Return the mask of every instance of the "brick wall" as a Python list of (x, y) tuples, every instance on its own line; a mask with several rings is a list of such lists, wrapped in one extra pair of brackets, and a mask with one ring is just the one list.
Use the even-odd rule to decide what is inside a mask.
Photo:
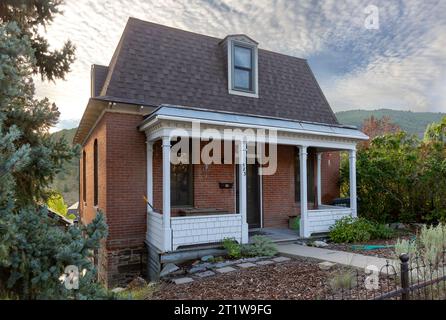
[[(221, 189), (218, 182), (228, 182), (235, 183), (235, 168), (233, 164), (215, 164), (207, 166), (203, 164), (193, 164), (194, 200), (194, 206), (198, 208), (219, 208), (229, 212), (235, 212), (235, 188), (229, 189)], [(162, 213), (162, 152), (161, 141), (156, 141), (153, 147), (153, 178), (154, 206), (157, 212)], [(172, 207), (172, 216), (176, 216), (180, 208)]]
[[(146, 207), (143, 197), (146, 193), (146, 158), (145, 135), (137, 130), (137, 126), (142, 122), (142, 116), (138, 115), (106, 112), (99, 122), (84, 145), (83, 149), (86, 153), (86, 191), (87, 200), (85, 204), (81, 200), (80, 211), (83, 223), (89, 223), (94, 217), (98, 208), (104, 211), (109, 229), (109, 234), (98, 255), (99, 269), (99, 276), (108, 287), (127, 282), (137, 275), (144, 274), (145, 262), (144, 242), (146, 230)], [(93, 147), (95, 138), (98, 142), (99, 177), (98, 181), (99, 191), (97, 208), (93, 206)], [(82, 200), (83, 188), (82, 173), (83, 167), (81, 158), (81, 186), (80, 195)]]
[(322, 196), (322, 203), (328, 204), (335, 198), (339, 197), (340, 193), (339, 186), (338, 182), (339, 182), (340, 155), (340, 152), (322, 152), (321, 174), (322, 186), (321, 192)]
[[(277, 147), (278, 157), (277, 171), (274, 175), (262, 177), (263, 199), (263, 223), (264, 227), (287, 227), (289, 216), (300, 214), (300, 203), (295, 201), (295, 170), (300, 168), (296, 168), (295, 163), (296, 152), (297, 147), (280, 145)], [(338, 185), (340, 157), (338, 152), (324, 152), (322, 155), (321, 172), (322, 186), (322, 203), (329, 203), (335, 198), (339, 196), (339, 189)], [(314, 162), (314, 185), (317, 185), (316, 179), (317, 175), (316, 157), (314, 149), (308, 148), (308, 159)], [(314, 191), (315, 200), (309, 202), (309, 209), (313, 209), (317, 194), (316, 188)]]
[(111, 283), (118, 283), (127, 282), (137, 275), (144, 274), (145, 265), (144, 256), (144, 243), (146, 231), (146, 205), (143, 197), (146, 195), (146, 139), (145, 134), (138, 131), (137, 126), (142, 122), (143, 117), (139, 115), (109, 113), (105, 115), (107, 123), (107, 220), (109, 227), (109, 236), (107, 240), (107, 249), (109, 257), (108, 266), (109, 273), (108, 278)]
[(279, 145), (277, 148), (277, 158), (278, 160), (276, 173), (273, 175), (266, 175), (262, 177), (263, 201), (263, 223), (264, 227), (284, 227), (288, 226), (288, 217), (291, 215), (295, 215), (300, 211), (298, 205), (295, 201), (295, 179), (294, 175), (295, 169), (294, 167), (295, 147)]
[[(106, 187), (107, 183), (106, 168), (107, 159), (106, 150), (107, 150), (106, 143), (106, 136), (107, 132), (106, 125), (106, 121), (103, 117), (97, 125), (86, 142), (83, 148), (86, 155), (86, 200), (83, 199), (83, 190), (84, 186), (82, 176), (83, 178), (83, 158), (80, 159), (80, 175), (81, 179), (80, 184), (80, 210), (82, 221), (83, 223), (88, 224), (95, 217), (97, 209), (105, 210), (106, 206)], [(93, 157), (94, 151), (94, 141), (96, 140), (98, 144), (98, 206), (94, 207), (94, 175), (93, 171), (94, 165), (94, 161)]]

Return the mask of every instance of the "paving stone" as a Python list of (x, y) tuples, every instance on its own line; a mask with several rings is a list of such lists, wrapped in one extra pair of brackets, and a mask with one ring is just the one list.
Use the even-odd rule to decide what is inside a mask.
[(215, 272), (208, 270), (208, 271), (196, 273), (195, 275), (201, 278), (203, 278), (215, 275)]
[(230, 262), (220, 262), (215, 264), (215, 268), (221, 268), (234, 264)]
[(323, 248), (328, 246), (328, 244), (326, 242), (322, 241), (314, 241), (313, 244), (313, 246), (320, 248)]
[(184, 284), (189, 283), (195, 281), (191, 278), (189, 277), (183, 277), (181, 278), (174, 279), (172, 280), (175, 284), (179, 285), (180, 284)]
[(160, 277), (163, 277), (176, 271), (179, 270), (179, 267), (176, 265), (172, 263), (167, 263), (169, 264), (166, 264), (160, 273)]
[(280, 256), (272, 259), (272, 260), (276, 262), (283, 262), (291, 260), (291, 259), (287, 257)]
[(246, 268), (255, 267), (256, 265), (256, 264), (249, 262), (245, 262), (247, 263), (242, 263), (237, 265), (238, 267), (246, 269)]
[(325, 262), (322, 262), (318, 264), (320, 269), (323, 270), (329, 270), (334, 266), (337, 264), (327, 261), (323, 261)]
[(244, 258), (240, 260), (243, 262), (255, 262), (259, 260), (259, 258), (257, 257), (254, 257), (250, 258)]
[(267, 265), (274, 264), (274, 261), (268, 260), (261, 260), (263, 261), (258, 261), (257, 264), (260, 265)]
[(232, 267), (227, 266), (225, 267), (219, 268), (214, 271), (221, 273), (226, 273), (234, 271), (236, 271), (236, 269)]
[(203, 256), (201, 259), (201, 261), (206, 262), (208, 262), (214, 259), (214, 256), (212, 255), (205, 255), (207, 256)]
[(192, 267), (188, 272), (191, 274), (204, 271), (207, 269), (207, 266), (199, 265)]
[(237, 270), (232, 267), (222, 267), (224, 268), (219, 268), (214, 270), (220, 273), (226, 273), (231, 272)]

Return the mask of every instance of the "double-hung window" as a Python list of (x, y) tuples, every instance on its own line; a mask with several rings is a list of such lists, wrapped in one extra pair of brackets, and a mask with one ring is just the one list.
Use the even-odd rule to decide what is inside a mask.
[(257, 49), (256, 45), (239, 41), (231, 40), (233, 41), (229, 41), (228, 49), (229, 61), (229, 67), (228, 71), (229, 75), (229, 94), (240, 95), (250, 97), (258, 97), (258, 87), (257, 56)]
[(233, 75), (233, 90), (241, 90), (250, 92), (254, 92), (253, 77), (253, 49), (235, 44), (234, 46)]

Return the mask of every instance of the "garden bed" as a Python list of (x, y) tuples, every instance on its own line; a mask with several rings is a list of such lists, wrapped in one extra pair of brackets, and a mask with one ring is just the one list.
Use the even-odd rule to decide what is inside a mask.
[[(384, 239), (370, 240), (365, 242), (353, 243), (335, 243), (329, 242), (326, 248), (327, 249), (343, 251), (378, 257), (389, 259), (396, 259), (393, 245), (397, 242), (398, 239), (404, 239), (408, 240), (413, 238), (415, 236), (410, 233), (404, 233), (392, 239)], [(374, 245), (393, 246), (391, 247), (368, 250), (360, 248), (360, 246), (369, 245), (374, 246)]]
[[(275, 299), (310, 300), (337, 299), (341, 297), (340, 293), (332, 294), (330, 284), (336, 275), (349, 272), (353, 275), (352, 280), (356, 282), (363, 281), (364, 277), (361, 271), (353, 270), (337, 265), (328, 270), (321, 270), (318, 264), (322, 261), (306, 258), (296, 258), (289, 261), (272, 265), (259, 266), (248, 269), (242, 269), (225, 274), (219, 274), (212, 277), (200, 279), (193, 282), (178, 285), (167, 281), (161, 281), (149, 299), (164, 300), (190, 299), (205, 300), (210, 299), (221, 300), (254, 299)], [(355, 288), (355, 292), (350, 292), (349, 298), (362, 297), (372, 298), (373, 292)]]

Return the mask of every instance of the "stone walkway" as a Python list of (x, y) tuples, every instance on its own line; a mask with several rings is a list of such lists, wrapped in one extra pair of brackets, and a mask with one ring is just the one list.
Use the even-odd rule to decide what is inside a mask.
[(249, 258), (241, 259), (234, 261), (228, 261), (221, 263), (221, 266), (213, 268), (207, 268), (207, 271), (196, 272), (192, 274), (188, 274), (187, 276), (173, 278), (169, 280), (176, 284), (183, 284), (192, 282), (196, 280), (213, 276), (217, 274), (228, 273), (240, 270), (258, 267), (261, 266), (273, 264), (286, 262), (291, 260), (291, 258), (282, 256), (276, 256), (278, 257), (264, 258)]
[(362, 269), (363, 270), (369, 266), (375, 266), (384, 273), (388, 272), (386, 266), (388, 260), (391, 265), (393, 261), (387, 259), (341, 251), (332, 250), (307, 246), (291, 243), (293, 244), (278, 244), (277, 247), (280, 254), (289, 257), (305, 257), (317, 259), (322, 261), (326, 261)]

